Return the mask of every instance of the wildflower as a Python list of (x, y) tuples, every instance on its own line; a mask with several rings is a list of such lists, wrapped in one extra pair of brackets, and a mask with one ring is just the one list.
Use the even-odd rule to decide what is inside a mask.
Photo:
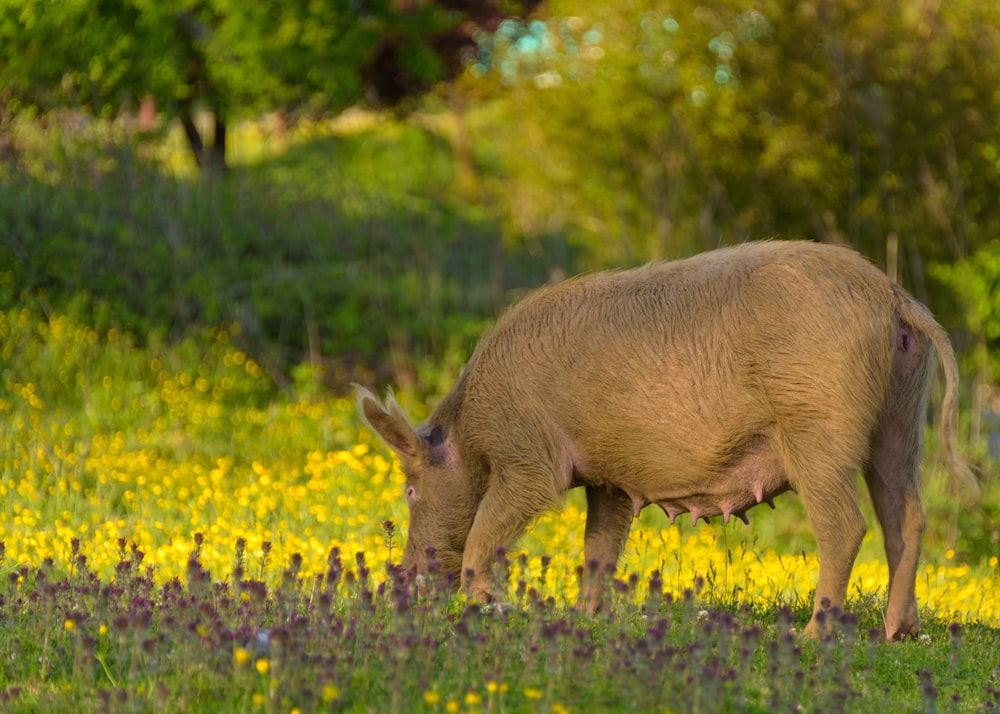
[(241, 647), (234, 650), (234, 662), (240, 666), (244, 665), (248, 662), (250, 657), (250, 652), (246, 649)]
[(331, 702), (340, 697), (340, 689), (334, 685), (326, 684), (323, 688), (321, 696), (324, 702)]
[(264, 658), (261, 658), (256, 661), (255, 666), (256, 670), (262, 675), (268, 674), (270, 667), (268, 659)]
[(448, 714), (457, 714), (460, 709), (460, 705), (458, 701), (454, 700), (450, 700), (446, 703), (445, 710)]
[(933, 673), (928, 670), (922, 670), (917, 673), (922, 683), (921, 690), (928, 711), (936, 711), (935, 703), (939, 695), (939, 691), (933, 682)]
[(64, 622), (64, 626), (65, 630), (72, 632), (76, 627), (76, 623), (71, 619), (67, 618)]
[(441, 696), (439, 692), (433, 690), (429, 690), (424, 692), (423, 697), (425, 703), (429, 706), (434, 706), (438, 704), (441, 700)]
[(570, 714), (570, 710), (565, 706), (559, 703), (554, 703), (552, 709), (553, 714)]
[(474, 691), (469, 691), (466, 695), (464, 700), (466, 705), (471, 707), (480, 704), (482, 701), (482, 696), (478, 693)]
[(957, 649), (961, 645), (962, 639), (962, 625), (957, 622), (953, 622), (949, 625), (948, 630), (953, 648)]
[(263, 706), (266, 702), (266, 698), (264, 694), (256, 692), (251, 696), (251, 701), (252, 705), (258, 707)]
[(543, 696), (542, 691), (536, 688), (529, 688), (524, 688), (523, 693), (526, 698), (530, 700), (540, 700)]

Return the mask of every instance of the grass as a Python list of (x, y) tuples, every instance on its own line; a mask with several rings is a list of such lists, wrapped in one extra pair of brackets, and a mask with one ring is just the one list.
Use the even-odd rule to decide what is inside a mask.
[(292, 369), (306, 361), (325, 366), (328, 383), (342, 388), (367, 372), (352, 369), (361, 362), (400, 383), (414, 384), (414, 361), (455, 351), (465, 353), (486, 322), (508, 302), (508, 292), (544, 283), (549, 271), (576, 272), (571, 248), (531, 249), (503, 237), (503, 223), (492, 208), (462, 200), (455, 192), (454, 159), (443, 133), (414, 124), (380, 118), (374, 126), (349, 129), (326, 123), (300, 128), (271, 150), (255, 123), (233, 128), (234, 168), (225, 181), (203, 181), (184, 168), (189, 154), (173, 132), (164, 141), (140, 140), (123, 125), (83, 121), (82, 128), (59, 130), (34, 124), (18, 127), (21, 162), (0, 164), (0, 271), (10, 271), (9, 283), (0, 294), (0, 309), (15, 307), (21, 293), (40, 294), (56, 313), (86, 314), (93, 328), (126, 327), (143, 340), (154, 334), (174, 339), (206, 324), (241, 323), (241, 343), (282, 386), (293, 386)]
[(466, 607), (444, 583), (420, 593), (398, 569), (407, 523), (399, 466), (357, 419), (352, 401), (334, 397), (317, 381), (324, 367), (335, 385), (377, 374), (334, 361), (345, 355), (432, 353), (436, 360), (393, 366), (391, 380), (416, 386), (397, 395), (417, 418), (447, 389), (484, 320), (523, 287), (576, 268), (574, 251), (561, 237), (531, 246), (512, 246), (495, 214), (454, 197), (449, 149), (436, 134), (393, 122), (372, 132), (318, 134), (261, 156), (225, 184), (207, 185), (150, 170), (112, 137), (62, 160), (1, 174), (0, 212), (9, 219), (0, 254), (0, 706), (4, 712), (312, 712), (869, 711), (989, 711), (1000, 709), (1000, 568), (996, 554), (1000, 494), (992, 481), (979, 507), (961, 510), (950, 500), (931, 435), (925, 487), (929, 527), (917, 590), (926, 638), (894, 647), (877, 643), (888, 572), (873, 515), (850, 586), (849, 614), (830, 612), (830, 636), (812, 643), (792, 633), (809, 619), (816, 569), (815, 547), (800, 503), (791, 495), (750, 514), (751, 524), (671, 525), (652, 508), (635, 524), (605, 612), (593, 618), (575, 612), (584, 527), (583, 495), (570, 493), (563, 508), (540, 519), (498, 564), (513, 607), (497, 611)]
[(346, 562), (333, 550), (325, 573), (304, 579), (293, 561), (270, 586), (245, 574), (237, 550), (227, 583), (213, 580), (202, 570), (196, 542), (188, 558), (185, 584), (175, 578), (157, 586), (138, 551), (123, 546), (114, 584), (102, 582), (76, 555), (77, 566), (66, 577), (54, 578), (51, 565), (17, 569), (5, 579), (3, 613), (8, 632), (0, 648), (9, 669), (22, 667), (31, 673), (5, 681), (1, 698), (7, 711), (237, 711), (256, 712), (373, 711), (821, 711), (863, 711), (876, 696), (896, 711), (934, 710), (985, 711), (997, 705), (999, 672), (983, 652), (994, 647), (996, 632), (986, 627), (932, 624), (930, 643), (891, 647), (875, 644), (853, 616), (830, 612), (831, 634), (820, 642), (803, 642), (788, 631), (797, 616), (792, 612), (707, 609), (690, 593), (676, 600), (658, 593), (653, 581), (641, 606), (633, 605), (627, 582), (615, 587), (619, 600), (607, 616), (592, 618), (558, 607), (527, 586), (510, 611), (460, 610), (442, 590), (417, 598), (411, 582), (394, 569), (379, 583), (360, 557)]
[[(0, 314), (0, 531), (4, 545), (0, 570), (0, 704), (5, 711), (321, 712), (326, 711), (865, 711), (875, 698), (897, 711), (991, 711), (1000, 706), (1000, 567), (986, 544), (944, 541), (945, 490), (936, 478), (929, 479), (928, 508), (932, 520), (925, 565), (917, 582), (926, 639), (897, 646), (877, 644), (886, 577), (878, 536), (869, 535), (851, 581), (850, 614), (830, 612), (831, 635), (816, 643), (789, 633), (808, 619), (817, 562), (796, 500), (786, 496), (775, 511), (751, 512), (751, 525), (670, 525), (648, 509), (632, 534), (607, 613), (593, 618), (572, 611), (582, 559), (583, 500), (572, 494), (563, 510), (541, 519), (500, 563), (513, 607), (499, 612), (468, 608), (443, 585), (418, 594), (398, 567), (406, 526), (399, 467), (359, 424), (350, 400), (276, 392), (262, 368), (236, 345), (235, 328), (211, 328), (175, 344), (137, 341), (117, 330), (101, 330), (27, 304)], [(405, 407), (419, 415), (421, 407), (402, 395)]]

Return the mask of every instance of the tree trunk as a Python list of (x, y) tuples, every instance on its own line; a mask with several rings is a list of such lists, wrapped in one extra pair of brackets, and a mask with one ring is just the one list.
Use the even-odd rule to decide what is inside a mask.
[(224, 175), (227, 170), (225, 154), (226, 149), (227, 123), (216, 114), (214, 122), (214, 134), (212, 144), (207, 147), (203, 137), (196, 124), (190, 104), (185, 102), (181, 105), (179, 116), (191, 151), (197, 166), (203, 175)]
[(195, 123), (191, 107), (189, 102), (183, 102), (180, 108), (179, 117), (183, 127), (192, 154), (198, 168), (202, 168), (204, 145), (201, 135)]
[[(213, 175), (223, 176), (227, 171), (226, 155), (227, 133), (227, 125), (225, 120), (216, 113), (214, 124), (214, 133), (213, 142), (208, 155), (207, 168)], [(205, 166), (202, 171), (206, 170)]]

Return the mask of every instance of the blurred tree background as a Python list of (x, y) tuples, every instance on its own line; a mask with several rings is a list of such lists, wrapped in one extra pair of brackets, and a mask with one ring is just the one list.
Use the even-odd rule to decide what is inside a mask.
[(437, 393), (448, 387), (434, 364), (456, 371), (484, 325), (524, 290), (574, 272), (685, 255), (751, 238), (806, 238), (854, 245), (931, 306), (952, 333), (983, 393), (1000, 375), (1000, 3), (973, 0), (798, 0), (546, 1), (301, 0), (240, 3), (229, 0), (0, 1), (0, 269), (12, 277), (0, 293), (2, 308), (33, 301), (51, 309), (83, 311), (94, 325), (170, 337), (207, 323), (233, 322), (282, 388), (320, 376), (337, 389), (353, 378), (390, 380)]

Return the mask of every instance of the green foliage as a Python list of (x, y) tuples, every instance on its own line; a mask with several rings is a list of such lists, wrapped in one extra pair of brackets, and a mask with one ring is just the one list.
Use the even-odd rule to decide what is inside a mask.
[[(9, 226), (0, 239), (0, 253), (17, 275), (14, 299), (42, 288), (59, 305), (83, 289), (111, 317), (141, 334), (152, 328), (172, 336), (197, 323), (241, 322), (248, 344), (280, 379), (307, 353), (400, 364), (401, 354), (466, 353), (474, 332), (522, 289), (582, 269), (673, 257), (748, 238), (809, 236), (850, 242), (881, 263), (889, 235), (899, 236), (899, 279), (947, 318), (951, 297), (925, 281), (926, 261), (949, 261), (974, 251), (999, 230), (1000, 156), (988, 117), (1000, 115), (996, 92), (997, 4), (959, 1), (937, 8), (896, 0), (887, 5), (790, 3), (772, 0), (753, 9), (721, 0), (706, 6), (682, 0), (666, 8), (628, 0), (621, 3), (548, 4), (531, 22), (508, 20), (491, 36), (480, 32), (481, 52), (452, 98), (464, 111), (342, 135), (320, 134), (223, 182), (205, 185), (164, 177), (135, 156), (148, 150), (127, 122), (86, 122), (77, 114), (43, 116), (34, 148), (17, 137), (15, 156), (25, 170), (4, 173), (0, 204)], [(361, 14), (327, 2), (244, 6), (227, 2), (67, 4), (44, 14), (39, 3), (6, 2), (2, 17), (13, 102), (76, 103), (98, 114), (151, 93), (169, 108), (212, 88), (228, 98), (234, 116), (278, 108), (293, 115), (321, 105), (333, 110), (359, 93), (358, 74), (379, 32), (412, 49), (456, 19), (428, 8), (392, 20), (389, 5), (365, 4)], [(47, 38), (79, 48), (55, 30), (75, 24), (109, 39), (93, 58), (94, 76), (58, 59), (62, 46), (33, 64)], [(190, 83), (181, 37), (194, 27), (210, 83)], [(96, 143), (79, 142), (75, 125), (116, 127)], [(127, 59), (129, 29), (149, 40), (140, 59)], [(438, 71), (428, 57), (413, 60), (427, 79)]]
[(990, 384), (1000, 384), (1000, 291), (1000, 240), (995, 239), (981, 247), (969, 257), (959, 262), (935, 264), (931, 266), (931, 274), (952, 290), (957, 297), (964, 316), (964, 327), (974, 336), (974, 346), (969, 352), (971, 370), (977, 370)]
[(97, 4), (84, 1), (61, 3), (49, 3), (37, 1), (4, 0), (0, 5), (0, 85), (6, 88), (4, 100), (12, 101), (15, 112), (23, 102), (50, 106), (65, 103), (88, 106), (99, 116), (107, 109), (106, 98), (109, 87), (136, 79), (129, 74), (130, 60), (120, 61), (136, 51), (123, 26), (134, 19), (134, 13), (127, 12), (124, 6), (117, 8), (117, 12), (105, 15)]
[[(284, 387), (292, 366), (311, 359), (326, 371), (326, 380), (342, 389), (351, 379), (374, 380), (364, 366), (378, 370), (378, 377), (408, 384), (422, 360), (451, 353), (452, 363), (464, 361), (485, 323), (509, 301), (507, 291), (542, 284), (554, 260), (541, 262), (521, 250), (500, 248), (500, 229), (481, 208), (461, 203), (454, 194), (451, 149), (439, 134), (408, 124), (386, 121), (373, 130), (334, 134), (317, 127), (315, 136), (256, 166), (234, 169), (231, 180), (209, 183), (169, 177), (136, 156), (139, 151), (101, 138), (77, 139), (57, 123), (51, 132), (40, 132), (25, 168), (0, 174), (0, 209), (6, 221), (0, 240), (0, 263), (9, 271), (0, 302), (4, 309), (38, 300), (56, 310), (88, 311), (97, 329), (125, 328), (143, 340), (175, 339), (203, 326), (237, 322), (244, 327), (239, 339)], [(563, 252), (562, 270), (571, 270), (569, 253)]]
[[(932, 274), (947, 284), (959, 297), (965, 309), (966, 327), (975, 334), (982, 337), (991, 345), (1000, 341), (1000, 262), (1000, 240), (994, 239), (981, 247), (969, 257), (959, 262), (932, 266)], [(995, 379), (1000, 380), (1000, 364), (993, 373)]]
[(84, 2), (56, 4), (8, 0), (4, 7), (4, 60), (20, 60), (6, 68), (28, 100), (47, 104), (46, 93), (53, 92), (72, 105), (92, 108), (96, 113), (115, 112), (149, 94), (168, 107), (178, 100), (201, 98), (231, 118), (268, 109), (294, 107), (321, 93), (323, 104), (335, 109), (350, 105), (361, 96), (359, 71), (374, 49), (390, 10), (385, 2), (370, 3), (370, 12), (361, 14), (341, 3), (290, 2), (249, 4), (222, 0), (174, 0), (166, 3), (147, 0), (118, 0), (96, 4)]
[[(211, 397), (223, 409), (265, 409), (273, 395), (260, 381), (260, 368), (244, 358), (237, 364), (223, 356), (234, 352), (233, 342), (239, 328), (206, 328), (169, 344), (156, 334), (146, 335), (140, 346), (134, 336), (114, 327), (96, 330), (84, 321), (94, 312), (83, 297), (66, 306), (70, 313), (42, 315), (39, 306), (14, 308), (0, 313), (0, 411), (22, 418), (45, 409), (58, 416), (51, 432), (79, 438), (149, 429), (162, 418), (166, 429), (189, 430), (192, 438), (202, 429), (190, 430), (190, 408), (178, 409), (178, 393)], [(172, 394), (161, 386), (167, 376), (183, 387)], [(9, 281), (9, 275), (0, 276), (0, 282)], [(217, 424), (204, 424), (205, 428), (217, 428)], [(208, 440), (201, 440), (201, 449), (208, 445)], [(22, 411), (25, 401), (31, 409)]]
[(459, 17), (430, 2), (410, 11), (387, 0), (370, 0), (364, 3), (292, 1), (243, 3), (230, 0), (109, 0), (99, 3), (81, 2), (51, 3), (40, 0), (3, 0), (0, 4), (0, 86), (6, 87), (7, 111), (68, 106), (107, 118), (132, 109), (145, 98), (152, 98), (163, 111), (184, 121), (191, 147), (199, 163), (213, 156), (203, 145), (209, 143), (192, 120), (196, 103), (216, 116), (215, 151), (225, 152), (225, 126), (238, 119), (276, 110), (288, 116), (329, 112), (335, 114), (365, 98), (364, 72), (387, 37), (403, 38), (399, 72), (412, 77), (414, 86), (425, 87), (446, 75), (442, 61), (427, 43), (454, 25)]
[(545, 14), (533, 23), (509, 23), (485, 42), (467, 83), (504, 106), (483, 131), (500, 136), (504, 162), (518, 186), (530, 186), (513, 198), (519, 230), (526, 234), (564, 229), (586, 245), (597, 261), (631, 261), (685, 254), (722, 243), (777, 235), (849, 242), (878, 260), (885, 254), (886, 235), (898, 234), (903, 249), (902, 272), (925, 297), (921, 258), (958, 259), (1000, 231), (1000, 170), (993, 118), (1000, 114), (996, 86), (1000, 78), (1000, 6), (963, 0), (934, 7), (912, 1), (821, 3), (772, 0), (752, 6), (720, 0), (708, 4), (683, 0), (662, 7), (640, 0), (619, 2), (549, 3)]

